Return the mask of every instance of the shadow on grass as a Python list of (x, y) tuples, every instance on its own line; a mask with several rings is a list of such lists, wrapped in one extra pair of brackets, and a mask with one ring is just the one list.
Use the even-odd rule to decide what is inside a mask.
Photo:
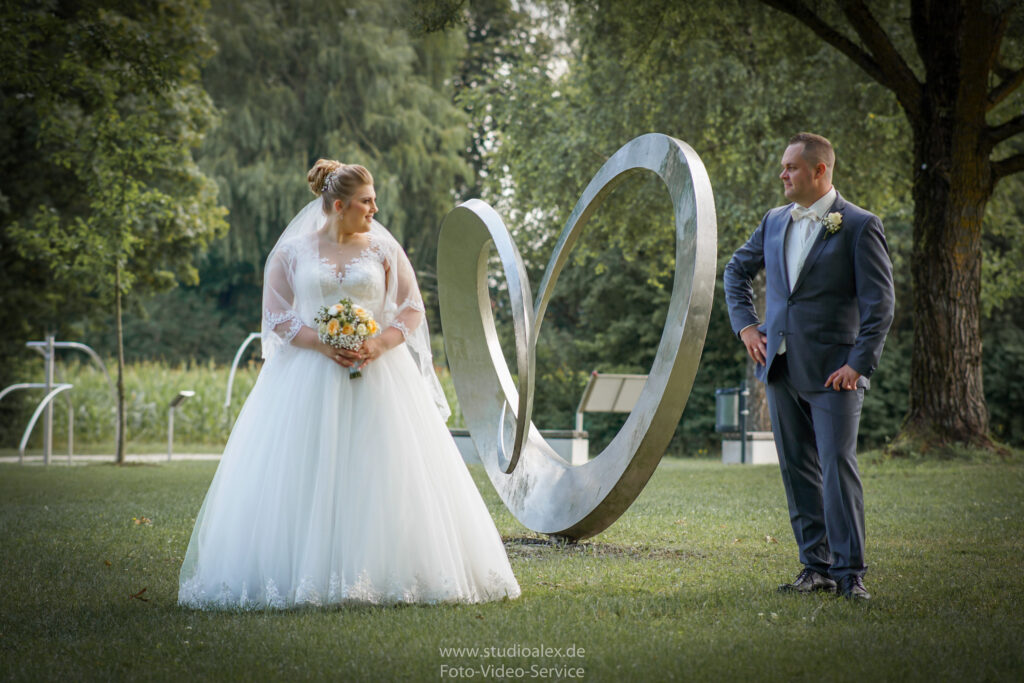
[(545, 558), (556, 559), (562, 557), (580, 556), (597, 557), (625, 557), (637, 559), (700, 559), (706, 557), (703, 553), (688, 551), (680, 549), (659, 547), (644, 543), (625, 545), (592, 541), (570, 542), (539, 536), (514, 536), (502, 538), (510, 557)]

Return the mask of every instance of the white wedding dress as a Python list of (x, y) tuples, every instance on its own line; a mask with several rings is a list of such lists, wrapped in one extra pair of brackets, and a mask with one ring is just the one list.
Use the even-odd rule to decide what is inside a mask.
[[(414, 325), (420, 342), (426, 337), (422, 303), (407, 258), (387, 231), (375, 223), (368, 245), (355, 254), (324, 254), (316, 233), (285, 234), (268, 260), (264, 307), (264, 349), (268, 359), (236, 422), (196, 522), (180, 575), (179, 604), (200, 608), (273, 608), (353, 602), (475, 602), (517, 597), (520, 592), (498, 532), (438, 410), (438, 386), (431, 366), (424, 369), (411, 344)], [(288, 344), (302, 324), (311, 326), (316, 310), (344, 297), (370, 310), (381, 325), (399, 327), (409, 340), (365, 367), (362, 378), (350, 379), (348, 371), (317, 352)]]

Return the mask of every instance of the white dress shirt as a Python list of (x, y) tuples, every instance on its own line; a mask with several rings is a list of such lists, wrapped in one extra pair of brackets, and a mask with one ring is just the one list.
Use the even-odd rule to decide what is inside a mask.
[[(794, 217), (786, 236), (785, 253), (787, 274), (789, 286), (792, 291), (815, 238), (819, 231), (820, 221), (836, 199), (837, 192), (834, 187), (812, 204), (807, 210), (809, 214), (801, 218)], [(794, 203), (790, 210), (794, 213), (800, 211), (802, 207)]]
[[(788, 284), (791, 292), (794, 286), (819, 230), (821, 220), (835, 201), (837, 194), (837, 190), (833, 187), (809, 207), (807, 216), (798, 219), (794, 217), (785, 237), (785, 261)], [(776, 355), (784, 354), (786, 350), (785, 339), (783, 337)], [(798, 204), (794, 203), (789, 210), (802, 209)]]
[[(808, 207), (809, 212), (805, 217), (799, 218), (794, 217), (786, 235), (785, 244), (785, 254), (786, 268), (789, 287), (792, 291), (811, 248), (814, 240), (819, 231), (820, 221), (836, 199), (837, 191), (833, 186), (828, 192)], [(781, 342), (777, 353), (781, 355), (786, 352), (786, 342), (784, 337)], [(794, 213), (802, 207), (794, 203), (790, 210)]]

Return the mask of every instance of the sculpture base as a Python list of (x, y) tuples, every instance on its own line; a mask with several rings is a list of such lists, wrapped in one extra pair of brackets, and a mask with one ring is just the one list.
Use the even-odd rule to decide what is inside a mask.
[[(772, 432), (747, 432), (746, 457), (746, 464), (778, 464), (778, 456)], [(730, 434), (722, 442), (722, 463), (727, 464), (741, 464), (741, 445), (738, 434)]]
[[(583, 465), (589, 460), (589, 445), (587, 432), (572, 430), (543, 430), (539, 432), (559, 456), (572, 465)], [(468, 429), (449, 429), (466, 464), (480, 464), (481, 461), (472, 440)]]

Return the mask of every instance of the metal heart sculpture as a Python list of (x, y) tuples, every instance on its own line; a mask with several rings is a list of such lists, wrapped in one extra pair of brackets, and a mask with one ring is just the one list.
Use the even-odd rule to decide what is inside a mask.
[[(507, 507), (523, 525), (535, 531), (568, 539), (588, 538), (606, 529), (633, 503), (655, 470), (679, 422), (692, 387), (706, 335), (715, 286), (717, 232), (714, 202), (709, 177), (699, 157), (688, 144), (664, 134), (647, 134), (631, 140), (610, 157), (587, 186), (562, 231), (533, 304), (526, 270), (516, 245), (497, 212), (484, 201), (472, 199), (453, 209), (443, 220), (438, 247), (438, 294), (446, 351), (456, 393), (472, 439), (490, 479)], [(675, 271), (669, 311), (653, 365), (634, 410), (608, 446), (596, 458), (575, 467), (558, 456), (531, 422), (535, 381), (535, 351), (539, 329), (556, 281), (586, 223), (607, 196), (630, 175), (650, 170), (664, 181), (672, 200), (675, 223)], [(487, 286), (487, 265), (493, 245), (505, 273), (512, 310), (518, 389), (506, 363), (496, 333)]]

